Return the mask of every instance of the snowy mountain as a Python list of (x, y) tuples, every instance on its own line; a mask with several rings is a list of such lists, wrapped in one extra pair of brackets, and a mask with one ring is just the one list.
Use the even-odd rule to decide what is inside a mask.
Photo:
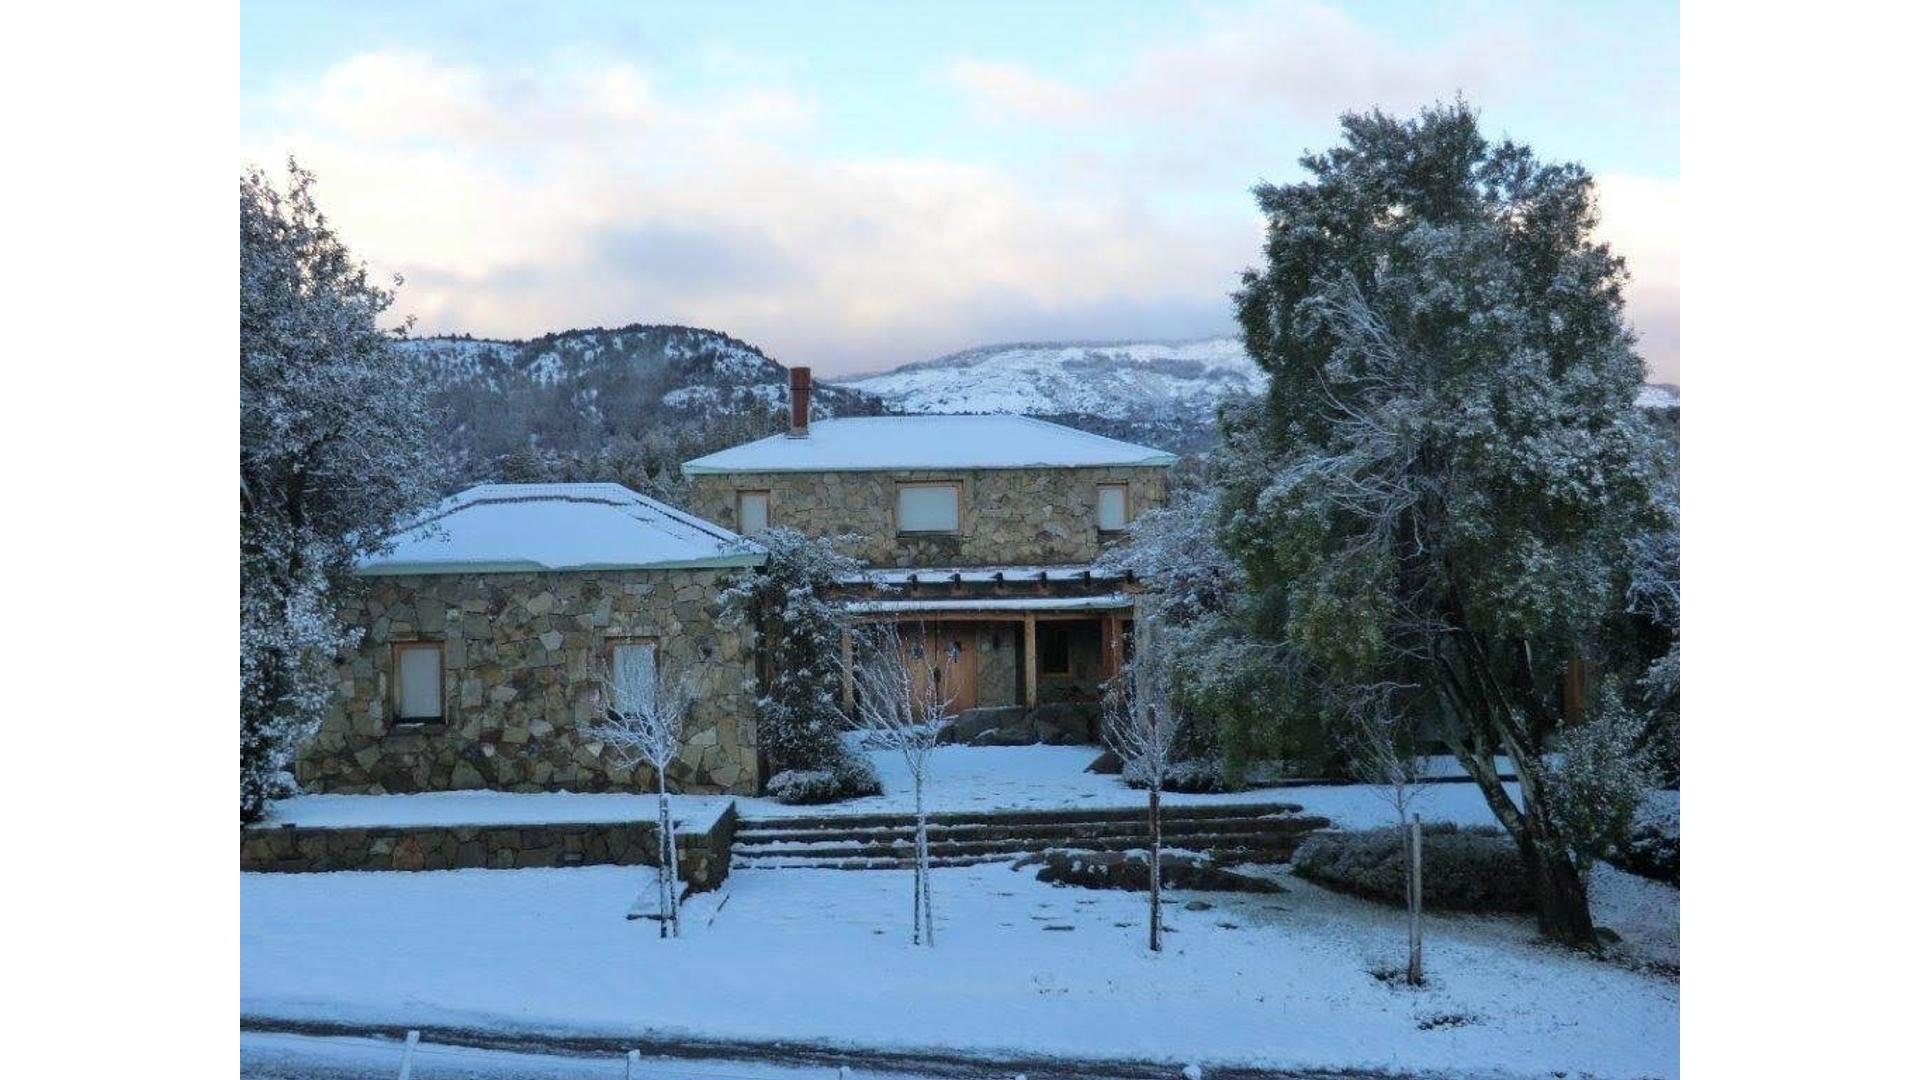
[[(429, 368), (438, 387), (436, 404), (447, 420), (462, 482), (498, 480), (535, 481), (604, 480), (625, 483), (649, 494), (672, 495), (671, 491), (649, 486), (647, 478), (676, 478), (678, 461), (782, 429), (788, 370), (756, 347), (717, 331), (678, 326), (632, 325), (623, 327), (570, 330), (523, 341), (436, 337), (407, 340), (399, 346)], [(822, 417), (868, 415), (882, 411), (879, 400), (855, 390), (816, 385), (812, 409)]]
[[(407, 341), (400, 346), (431, 366), (445, 385), (496, 394), (545, 391), (582, 410), (589, 421), (612, 420), (606, 413), (611, 404), (651, 414), (660, 409), (689, 415), (779, 409), (786, 397), (787, 370), (756, 347), (717, 331), (685, 327), (635, 324), (615, 329), (568, 330), (524, 341), (431, 336)], [(822, 386), (813, 397), (816, 416), (865, 415), (878, 411), (878, 402), (857, 391)]]
[[(1183, 452), (1205, 448), (1215, 441), (1213, 421), (1216, 406), (1229, 395), (1262, 393), (1268, 381), (1234, 336), (1180, 342), (1028, 343), (985, 346), (902, 366), (891, 371), (836, 380), (836, 385), (875, 394), (892, 413), (1015, 413), (1056, 419), (1103, 433)], [(1638, 404), (1649, 409), (1678, 411), (1678, 387), (1652, 384), (1641, 391)]]
[(1017, 413), (1031, 415), (1084, 415), (1132, 421), (1211, 419), (1213, 407), (1229, 393), (1259, 391), (1266, 381), (1234, 337), (1186, 342), (1033, 343), (986, 346), (903, 366), (889, 372), (837, 380), (838, 385), (875, 394), (893, 411), (908, 413)]

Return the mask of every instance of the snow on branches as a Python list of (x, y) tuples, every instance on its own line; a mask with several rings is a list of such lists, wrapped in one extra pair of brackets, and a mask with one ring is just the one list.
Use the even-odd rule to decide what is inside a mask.
[(622, 766), (631, 769), (643, 763), (653, 770), (659, 798), (659, 904), (661, 937), (680, 936), (678, 885), (679, 871), (667, 773), (683, 741), (685, 724), (694, 699), (693, 682), (685, 672), (670, 676), (660, 670), (657, 647), (639, 644), (613, 647), (610, 658), (594, 663), (591, 672), (601, 710), (600, 716), (586, 725), (584, 735), (604, 744)]

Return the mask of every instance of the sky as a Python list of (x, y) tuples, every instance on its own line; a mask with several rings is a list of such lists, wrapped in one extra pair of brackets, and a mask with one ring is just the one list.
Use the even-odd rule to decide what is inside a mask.
[(1599, 182), (1602, 237), (1629, 261), (1628, 313), (1655, 382), (1679, 382), (1679, 40), (1677, 4), (1177, 2), (760, 3), (251, 1), (242, 4), (240, 161), (277, 170), (291, 153), (317, 174), (320, 205), (374, 271), (404, 276), (394, 314), (414, 317), (414, 332), (519, 338), (580, 326), (673, 323), (719, 329), (826, 376), (876, 370), (983, 344), (1012, 341), (1181, 339), (1235, 333), (1229, 295), (1258, 256), (1262, 224), (1248, 189), (1302, 178), (1299, 156), (1334, 144), (1340, 112), (1378, 107), (1400, 114), (1462, 95), (1480, 111), (1484, 131), (1521, 140), (1549, 159), (1581, 161)]

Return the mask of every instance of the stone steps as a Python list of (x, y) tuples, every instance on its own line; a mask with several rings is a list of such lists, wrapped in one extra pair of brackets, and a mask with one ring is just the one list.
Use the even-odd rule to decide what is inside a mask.
[[(941, 813), (929, 816), (928, 841), (932, 866), (962, 866), (1005, 861), (1051, 849), (1115, 853), (1149, 846), (1145, 807)], [(894, 869), (912, 867), (915, 824), (910, 814), (858, 814), (742, 819), (733, 837), (732, 862), (738, 868)], [(1162, 843), (1165, 848), (1209, 853), (1218, 862), (1285, 862), (1308, 833), (1328, 826), (1326, 819), (1304, 815), (1296, 804), (1245, 804), (1185, 805), (1162, 808)]]

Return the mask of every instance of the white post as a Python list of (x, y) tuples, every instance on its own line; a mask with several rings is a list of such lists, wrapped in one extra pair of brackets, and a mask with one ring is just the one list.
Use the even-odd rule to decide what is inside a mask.
[(411, 1080), (414, 1052), (420, 1040), (420, 1031), (409, 1029), (406, 1035), (402, 1061), (398, 1080)]
[(637, 1080), (639, 1075), (640, 1053), (636, 1048), (627, 1052), (626, 1059), (626, 1067), (625, 1076), (626, 1080)]

